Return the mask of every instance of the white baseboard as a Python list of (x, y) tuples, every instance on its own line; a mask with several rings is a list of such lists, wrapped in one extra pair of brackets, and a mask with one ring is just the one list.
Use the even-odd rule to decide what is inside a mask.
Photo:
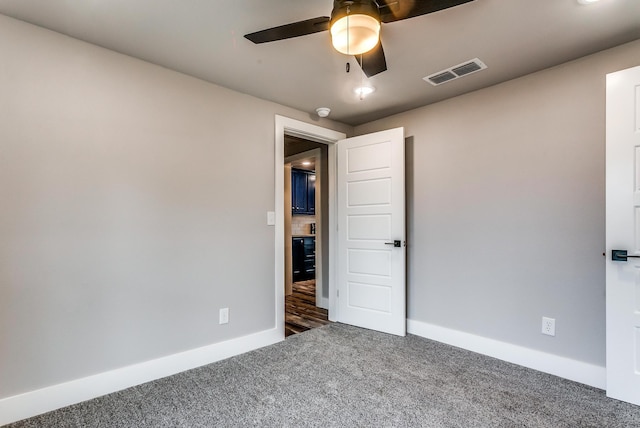
[(407, 319), (407, 325), (409, 333), (478, 353), (564, 378), (598, 388), (606, 389), (606, 368), (576, 360), (547, 353), (455, 330), (418, 321)]
[[(106, 372), (6, 398), (0, 400), (0, 426), (94, 398), (211, 363), (279, 342), (283, 339), (281, 329), (272, 329), (250, 335)], [(606, 372), (605, 367), (595, 365), (451, 329), (413, 320), (406, 320), (409, 333), (516, 364), (602, 389), (606, 389)]]
[(276, 328), (199, 348), (136, 364), (118, 369), (9, 397), (0, 400), (0, 426), (44, 413), (134, 386), (218, 361), (284, 340), (282, 329)]

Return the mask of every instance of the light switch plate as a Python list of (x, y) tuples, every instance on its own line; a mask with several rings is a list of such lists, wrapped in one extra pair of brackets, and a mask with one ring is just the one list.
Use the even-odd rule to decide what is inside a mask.
[(267, 225), (272, 226), (274, 226), (276, 222), (275, 219), (275, 212), (273, 211), (268, 211), (267, 214)]
[(221, 308), (219, 311), (219, 324), (227, 324), (229, 321), (229, 308)]

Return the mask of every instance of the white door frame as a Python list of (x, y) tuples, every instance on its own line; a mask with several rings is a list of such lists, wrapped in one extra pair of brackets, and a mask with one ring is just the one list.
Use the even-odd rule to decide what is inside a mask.
[(336, 141), (346, 138), (346, 134), (304, 122), (282, 116), (276, 114), (275, 119), (275, 220), (275, 327), (284, 339), (284, 198), (284, 135), (289, 135), (328, 145), (328, 162), (327, 169), (328, 173), (329, 229), (329, 276), (328, 280), (329, 298), (329, 320), (337, 320), (336, 281), (336, 260), (337, 230), (336, 225), (337, 217), (336, 178)]

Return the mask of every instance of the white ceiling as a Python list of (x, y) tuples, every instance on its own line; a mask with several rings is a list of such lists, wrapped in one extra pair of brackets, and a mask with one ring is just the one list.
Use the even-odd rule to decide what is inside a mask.
[[(330, 14), (333, 0), (0, 0), (0, 13), (13, 17), (242, 92), (312, 113), (320, 106), (331, 107), (331, 119), (355, 125), (485, 87), (640, 38), (640, 0), (604, 0), (589, 6), (578, 5), (577, 0), (479, 0), (436, 13), (383, 25), (381, 35), (388, 66), (387, 71), (368, 79), (361, 72), (354, 59), (333, 51), (328, 32), (260, 45), (255, 45), (244, 38), (244, 34), (296, 21)], [(421, 80), (424, 76), (477, 57), (487, 65), (488, 69), (436, 87)], [(375, 87), (377, 91), (361, 101), (352, 91), (363, 81)], [(352, 64), (351, 73), (344, 72), (347, 60)]]

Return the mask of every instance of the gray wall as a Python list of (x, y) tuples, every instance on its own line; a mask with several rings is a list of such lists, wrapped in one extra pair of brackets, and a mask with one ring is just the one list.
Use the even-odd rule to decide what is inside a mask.
[[(264, 330), (274, 328), (274, 228), (266, 226), (266, 211), (274, 209), (274, 114), (311, 122), (310, 115), (251, 97), (17, 21), (0, 15), (0, 316), (0, 398)], [(218, 308), (230, 307), (230, 324), (218, 326)], [(318, 124), (349, 133), (353, 128), (322, 119)]]
[[(640, 64), (640, 40), (607, 51), (483, 90), (357, 127), (356, 135), (404, 125), (408, 143), (408, 317), (412, 319), (604, 366), (605, 362), (605, 281), (603, 252), (605, 243), (604, 153), (605, 149), (605, 74)], [(540, 335), (542, 315), (556, 318), (556, 338)]]

